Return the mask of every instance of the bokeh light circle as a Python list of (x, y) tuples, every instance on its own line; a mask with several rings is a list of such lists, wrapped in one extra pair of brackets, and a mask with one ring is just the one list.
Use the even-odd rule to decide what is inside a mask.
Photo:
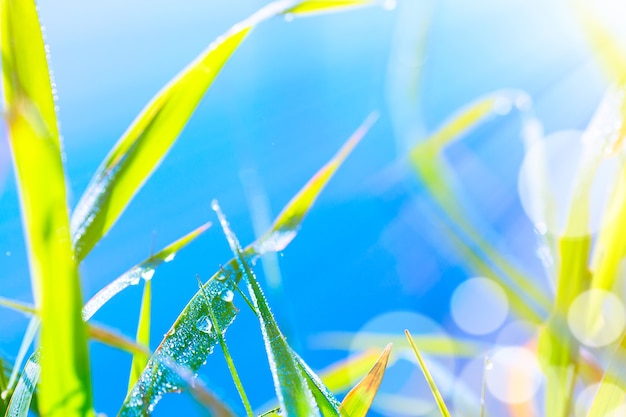
[(542, 376), (538, 361), (534, 354), (526, 348), (518, 347), (505, 347), (497, 350), (491, 358), (493, 366), (486, 375), (486, 382), (487, 388), (492, 395), (501, 401), (508, 404), (514, 404), (523, 403), (532, 399), (537, 392), (541, 384)]
[[(599, 382), (588, 386), (578, 393), (574, 406), (574, 413), (575, 417), (587, 417), (592, 406), (593, 402), (601, 387), (606, 397), (615, 398), (623, 398), (626, 393), (622, 388), (615, 384), (609, 383), (600, 384)], [(622, 403), (609, 410), (602, 410), (606, 412), (605, 417), (626, 417), (626, 402), (622, 402)]]
[[(599, 347), (608, 345), (618, 339), (623, 332), (626, 326), (626, 314), (623, 304), (617, 296), (607, 291), (601, 290), (589, 290), (579, 295), (572, 303), (568, 312), (568, 324), (571, 331), (580, 342), (591, 347)], [(596, 310), (598, 313), (595, 318), (589, 313)]]
[[(381, 350), (388, 342), (395, 341), (392, 351), (392, 355), (383, 380), (372, 406), (373, 410), (385, 416), (417, 416), (430, 415), (437, 407), (414, 354), (405, 342), (404, 330), (408, 329), (412, 334), (433, 377), (444, 397), (451, 389), (454, 381), (455, 358), (453, 354), (454, 346), (450, 338), (440, 326), (428, 317), (408, 311), (396, 311), (379, 315), (367, 322), (352, 339), (350, 350), (353, 355), (373, 347)], [(436, 356), (429, 354), (434, 350), (445, 352)]]
[(472, 278), (460, 284), (454, 292), (451, 298), (451, 314), (454, 321), (462, 330), (470, 334), (479, 335), (489, 334), (499, 328), (504, 322), (507, 316), (509, 307), (506, 294), (498, 283), (490, 279), (481, 277)]
[(528, 149), (521, 166), (518, 181), (518, 190), (523, 209), (540, 233), (577, 237), (597, 232), (605, 223), (605, 212), (620, 164), (618, 158), (603, 159), (594, 175), (586, 202), (589, 206), (589, 220), (587, 225), (580, 221), (567, 225), (576, 182), (579, 177), (581, 162), (588, 157), (589, 151), (583, 141), (583, 133), (576, 130), (567, 130), (554, 133), (537, 142)]

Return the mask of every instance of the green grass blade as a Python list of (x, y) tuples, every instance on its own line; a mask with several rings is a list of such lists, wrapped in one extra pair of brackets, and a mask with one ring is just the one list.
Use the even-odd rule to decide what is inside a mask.
[[(162, 361), (166, 358), (195, 373), (205, 361), (218, 342), (217, 338), (210, 336), (197, 328), (198, 321), (205, 319), (206, 300), (203, 291), (198, 291), (182, 311), (149, 361), (141, 376), (126, 399), (120, 411), (119, 416), (141, 416), (144, 410), (152, 409), (165, 393), (176, 391), (179, 386), (173, 373), (162, 367)], [(233, 321), (238, 311), (231, 302), (227, 302), (222, 299), (222, 293), (238, 291), (238, 284), (243, 274), (236, 259), (232, 259), (212, 276), (203, 288), (211, 302), (220, 328), (225, 332)], [(288, 240), (282, 241), (280, 245), (266, 245), (261, 238), (249, 246), (243, 254), (248, 262), (253, 262), (260, 254), (253, 248), (263, 246), (267, 250), (280, 247), (284, 248), (296, 235), (301, 221), (323, 188), (316, 179), (328, 172), (329, 165), (333, 167), (331, 174), (337, 170), (335, 166), (343, 162), (346, 147), (353, 148), (350, 141), (300, 190), (287, 206), (298, 208), (299, 221), (291, 223), (294, 229), (285, 232), (293, 232)], [(285, 223), (277, 220), (272, 230), (277, 230)], [(269, 231), (265, 236), (272, 236)]]
[[(380, 355), (379, 350), (371, 349), (353, 355), (348, 358), (333, 364), (327, 368), (319, 372), (320, 377), (324, 384), (331, 392), (340, 393), (347, 391), (352, 388), (357, 381), (365, 376), (371, 368), (371, 364), (375, 362)], [(393, 360), (393, 357), (389, 359)]]
[(29, 349), (32, 344), (40, 326), (40, 320), (37, 316), (33, 316), (30, 320), (16, 357), (8, 382), (5, 388), (1, 391), (3, 395), (7, 395), (15, 388), (15, 384), (17, 383), (21, 368), (23, 362)]
[(11, 398), (5, 417), (27, 417), (31, 405), (31, 401), (35, 392), (35, 389), (40, 376), (41, 368), (39, 364), (40, 356), (38, 351), (31, 355), (25, 366), (21, 376)]
[(26, 238), (35, 303), (42, 314), (41, 346), (45, 354), (42, 358), (43, 377), (40, 384), (40, 404), (43, 414), (63, 417), (93, 415), (86, 330), (80, 315), (82, 303), (79, 277), (70, 242), (69, 221), (67, 211), (65, 181), (59, 135), (44, 44), (34, 0), (2, 0), (0, 4), (1, 38), (4, 104), (10, 143), (20, 197), (22, 217)]
[[(11, 370), (7, 365), (5, 361), (0, 358), (0, 411), (0, 415), (4, 415), (7, 409), (10, 398), (10, 391), (8, 388), (8, 381), (9, 379), (8, 374)], [(17, 368), (14, 365), (13, 369)]]
[(121, 276), (106, 286), (90, 299), (83, 308), (83, 319), (87, 321), (107, 302), (121, 291), (132, 285), (137, 285), (142, 278), (146, 281), (151, 279), (156, 268), (163, 263), (172, 261), (177, 253), (210, 227), (212, 223), (208, 222), (172, 243), (162, 250), (141, 263), (128, 270)]
[(392, 345), (390, 342), (384, 350), (372, 368), (364, 378), (347, 394), (342, 402), (340, 410), (342, 416), (355, 417), (365, 417), (370, 408), (375, 397), (385, 372), (391, 350)]
[[(145, 280), (139, 319), (136, 336), (136, 343), (149, 349), (150, 342), (151, 312), (151, 279)], [(138, 379), (147, 364), (150, 354), (145, 352), (138, 352), (133, 355), (130, 373), (128, 391), (130, 391)]]
[[(271, 3), (247, 19), (235, 25), (213, 43), (163, 88), (141, 112), (109, 153), (96, 172), (73, 213), (71, 225), (75, 253), (78, 260), (82, 260), (114, 224), (143, 184), (157, 167), (176, 140), (202, 98), (230, 57), (253, 28), (261, 22), (281, 13), (302, 14), (337, 10), (348, 6), (345, 2), (329, 1), (306, 1), (298, 3), (283, 0)], [(355, 6), (363, 2), (353, 2)]]
[(450, 414), (441, 395), (439, 390), (436, 385), (411, 335), (407, 329), (405, 332), (406, 336), (417, 359), (421, 369), (429, 385), (429, 387), (434, 398), (443, 417), (450, 417)]
[(284, 11), (284, 14), (307, 15), (326, 13), (355, 8), (368, 6), (376, 4), (382, 4), (382, 2), (374, 0), (319, 0), (315, 1), (304, 1)]
[(503, 278), (504, 286), (513, 308), (519, 315), (534, 322), (541, 322), (543, 317), (549, 310), (550, 303), (546, 296), (511, 262), (494, 249), (481, 231), (477, 230), (469, 221), (467, 213), (472, 213), (471, 208), (458, 197), (461, 193), (456, 184), (455, 176), (447, 167), (442, 158), (442, 153), (445, 147), (483, 122), (499, 114), (498, 108), (502, 102), (512, 103), (515, 98), (525, 93), (499, 92), (478, 100), (460, 111), (433, 134), (412, 148), (409, 155), (411, 165), (423, 183), (426, 189), (443, 212), (459, 230), (448, 233), (454, 243), (464, 252), (469, 252), (467, 258), (473, 268)]
[[(207, 305), (208, 318), (210, 321), (206, 323), (212, 323), (213, 331), (216, 335), (223, 352), (228, 367), (240, 397), (244, 406), (244, 408), (248, 417), (253, 417), (254, 415), (249, 401), (240, 379), (233, 360), (224, 338), (222, 331), (219, 327), (219, 323), (211, 306), (210, 299), (204, 290), (203, 284), (197, 276), (200, 290), (205, 298)], [(226, 293), (227, 298), (234, 296), (234, 293)]]
[(217, 202), (213, 200), (212, 207), (216, 212), (230, 247), (244, 272), (244, 277), (247, 284), (253, 306), (257, 312), (276, 392), (282, 412), (287, 416), (315, 416), (320, 414), (315, 400), (307, 382), (284, 336), (278, 327), (260, 286), (242, 253), (241, 247), (237, 238), (228, 223)]
[(378, 113), (372, 113), (367, 118), (329, 162), (317, 172), (292, 200), (286, 205), (275, 221), (270, 231), (269, 231), (255, 242), (253, 248), (259, 254), (282, 251), (291, 241), (296, 234), (306, 214), (319, 194), (339, 167), (369, 130), (378, 118)]
[(106, 329), (107, 328), (92, 324), (88, 324), (88, 331), (90, 338), (117, 349), (130, 353), (134, 355), (141, 354), (145, 356), (149, 356), (151, 352), (149, 350), (146, 346), (139, 344), (115, 331)]

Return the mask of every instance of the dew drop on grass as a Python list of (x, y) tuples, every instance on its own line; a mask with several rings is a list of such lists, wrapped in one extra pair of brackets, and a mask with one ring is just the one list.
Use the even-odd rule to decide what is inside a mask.
[(210, 320), (208, 316), (202, 316), (197, 320), (196, 325), (196, 329), (204, 333), (210, 334), (213, 328), (212, 322)]
[(170, 254), (165, 258), (164, 257), (164, 262), (170, 262), (175, 259), (176, 253), (174, 252)]
[(486, 357), (485, 360), (484, 365), (484, 369), (488, 371), (493, 369), (493, 363), (489, 357)]
[(147, 281), (151, 280), (154, 275), (155, 271), (154, 269), (146, 269), (141, 272), (141, 278), (142, 278)]
[(234, 295), (233, 291), (229, 290), (231, 289), (227, 289), (223, 291), (220, 296), (222, 300), (229, 303), (233, 301)]

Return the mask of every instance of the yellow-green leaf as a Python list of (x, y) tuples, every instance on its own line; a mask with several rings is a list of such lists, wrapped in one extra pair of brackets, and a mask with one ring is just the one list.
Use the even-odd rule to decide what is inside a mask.
[(411, 335), (408, 330), (405, 330), (405, 334), (418, 361), (420, 367), (429, 385), (429, 387), (434, 398), (443, 417), (450, 417), (450, 414), (441, 395), (439, 390), (430, 373)]
[(374, 365), (369, 372), (345, 397), (341, 404), (340, 409), (342, 416), (353, 417), (365, 417), (370, 408), (375, 397), (385, 372), (391, 350), (392, 344), (388, 344)]
[(0, 15), (2, 62), (2, 86), (7, 126), (21, 204), (22, 216), (27, 245), (35, 303), (41, 314), (42, 326), (40, 343), (44, 354), (41, 361), (43, 371), (40, 386), (40, 405), (42, 413), (48, 416), (61, 416), (66, 417), (92, 415), (92, 399), (86, 331), (80, 313), (82, 304), (79, 275), (72, 252), (62, 155), (45, 49), (34, 0), (0, 0)]

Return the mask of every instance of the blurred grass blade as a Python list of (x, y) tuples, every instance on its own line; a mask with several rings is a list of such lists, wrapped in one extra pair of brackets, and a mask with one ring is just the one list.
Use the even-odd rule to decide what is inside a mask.
[(156, 268), (163, 263), (172, 261), (177, 253), (210, 227), (212, 223), (208, 222), (172, 243), (162, 250), (141, 263), (133, 267), (101, 290), (86, 303), (83, 309), (83, 319), (87, 321), (105, 304), (112, 298), (126, 288), (132, 285), (137, 285), (142, 278), (146, 281), (151, 279)]
[[(142, 111), (103, 161), (81, 198), (72, 216), (71, 227), (75, 253), (78, 261), (82, 260), (113, 225), (134, 196), (156, 168), (172, 146), (202, 98), (224, 65), (252, 29), (261, 22), (281, 13), (294, 15), (326, 11), (348, 7), (347, 2), (329, 1), (307, 1), (296, 3), (283, 0), (271, 3), (247, 19), (237, 24), (214, 42), (160, 91)], [(367, 3), (354, 1), (351, 5), (355, 6)]]
[(414, 352), (419, 364), (422, 371), (429, 385), (429, 387), (434, 398), (443, 417), (450, 417), (450, 414), (445, 404), (439, 390), (436, 385), (411, 335), (407, 329), (405, 331), (406, 336)]
[(282, 13), (287, 14), (304, 15), (302, 16), (325, 13), (329, 13), (342, 10), (368, 6), (376, 4), (383, 4), (382, 2), (375, 0), (318, 0), (314, 1), (304, 1), (294, 6), (289, 8)]
[[(432, 355), (447, 356), (453, 356), (471, 358), (485, 349), (480, 343), (461, 339), (434, 333), (432, 334), (423, 334), (416, 337), (417, 342), (422, 346), (422, 351)], [(392, 333), (371, 333), (363, 332), (358, 334), (359, 340), (363, 343), (357, 348), (364, 349), (382, 349), (390, 342), (394, 344), (396, 352), (400, 349), (410, 350), (412, 348), (405, 337)], [(319, 349), (327, 349), (350, 350), (355, 337), (357, 334), (353, 332), (325, 332), (314, 336), (310, 342), (313, 347)]]
[(452, 142), (492, 117), (503, 114), (503, 109), (511, 107), (517, 102), (527, 98), (526, 93), (515, 91), (500, 91), (482, 98), (461, 110), (433, 134), (413, 147), (409, 155), (411, 165), (434, 201), (458, 231), (450, 234), (457, 246), (466, 246), (472, 253), (467, 257), (472, 267), (478, 270), (487, 270), (492, 275), (501, 277), (512, 307), (518, 315), (528, 320), (538, 323), (542, 321), (545, 314), (549, 311), (550, 303), (545, 294), (510, 261), (501, 255), (490, 243), (489, 235), (494, 233), (484, 226), (477, 230), (475, 225), (479, 220), (474, 214), (473, 207), (459, 197), (463, 195), (461, 187), (457, 186), (455, 174), (445, 165), (442, 155), (444, 148)]
[(587, 417), (601, 417), (612, 416), (617, 417), (623, 415), (615, 410), (619, 407), (623, 412), (626, 396), (626, 335), (623, 335), (609, 364), (603, 376), (590, 408)]
[(242, 253), (242, 249), (237, 238), (228, 223), (217, 202), (214, 200), (211, 207), (216, 211), (221, 225), (230, 247), (244, 272), (244, 277), (247, 284), (253, 306), (257, 312), (275, 388), (282, 412), (287, 416), (315, 416), (320, 414), (315, 400), (307, 382), (273, 316), (260, 286)]
[(66, 417), (92, 415), (92, 399), (86, 331), (80, 315), (82, 303), (79, 277), (71, 246), (62, 155), (45, 49), (34, 0), (0, 0), (0, 14), (4, 109), (20, 198), (23, 224), (26, 238), (35, 303), (41, 314), (42, 325), (40, 342), (44, 354), (41, 364), (43, 369), (40, 387), (40, 407), (46, 416), (62, 416)]
[(339, 167), (369, 130), (378, 118), (378, 112), (371, 113), (367, 118), (329, 162), (317, 172), (292, 200), (286, 205), (275, 221), (270, 231), (257, 240), (252, 248), (259, 254), (267, 252), (280, 252), (288, 245), (295, 236), (306, 214), (319, 194)]
[(392, 346), (390, 342), (386, 347), (370, 371), (346, 396), (342, 402), (340, 410), (343, 416), (356, 417), (365, 417), (368, 412), (375, 397), (385, 372)]
[[(151, 279), (145, 280), (136, 336), (136, 342), (138, 345), (146, 347), (149, 353), (150, 339), (150, 332), (151, 322), (150, 318), (151, 314)], [(136, 352), (133, 356), (129, 379), (128, 393), (130, 391), (136, 382), (147, 364), (150, 354), (145, 352)]]
[[(30, 347), (33, 343), (35, 337), (40, 326), (40, 319), (36, 316), (31, 317), (26, 331), (17, 354), (7, 385), (2, 391), (2, 395), (7, 395), (15, 388), (22, 365)], [(7, 391), (7, 394), (3, 393)]]
[[(163, 367), (162, 362), (165, 358), (193, 372), (197, 372), (218, 343), (217, 338), (203, 331), (206, 323), (206, 294), (210, 300), (220, 329), (225, 332), (235, 318), (237, 311), (231, 300), (226, 302), (221, 296), (225, 293), (238, 291), (237, 285), (242, 277), (242, 272), (237, 259), (232, 259), (216, 272), (203, 287), (205, 291), (198, 291), (190, 300), (153, 354), (139, 379), (127, 397), (120, 411), (119, 416), (141, 416), (144, 411), (152, 409), (162, 396), (169, 392), (176, 392), (180, 387), (175, 374)], [(298, 221), (290, 223), (294, 229), (285, 232), (293, 232), (290, 238), (279, 245), (260, 245), (262, 238), (248, 246), (242, 255), (251, 264), (260, 254), (255, 248), (262, 246), (267, 250), (280, 247), (284, 248), (294, 237), (302, 220), (321, 191), (326, 182), (320, 183), (317, 179), (323, 175), (328, 177), (329, 166), (333, 168), (330, 173), (334, 173), (345, 157), (343, 152), (347, 146), (352, 149), (351, 145), (344, 145), (341, 151), (310, 180), (288, 204), (283, 212), (292, 207), (296, 209)], [(286, 223), (277, 220), (272, 230), (278, 230)], [(265, 236), (272, 236), (269, 231)]]
[(31, 305), (18, 301), (8, 299), (0, 296), (0, 306), (2, 306), (10, 309), (24, 314), (28, 316), (38, 315), (39, 314), (35, 308)]
[(17, 385), (12, 395), (5, 417), (27, 417), (35, 390), (41, 371), (39, 363), (39, 352), (34, 352), (27, 362)]
[(141, 354), (147, 356), (149, 356), (151, 352), (147, 347), (139, 344), (123, 335), (116, 332), (94, 324), (89, 324), (88, 329), (89, 337), (107, 345), (132, 354), (134, 355)]

